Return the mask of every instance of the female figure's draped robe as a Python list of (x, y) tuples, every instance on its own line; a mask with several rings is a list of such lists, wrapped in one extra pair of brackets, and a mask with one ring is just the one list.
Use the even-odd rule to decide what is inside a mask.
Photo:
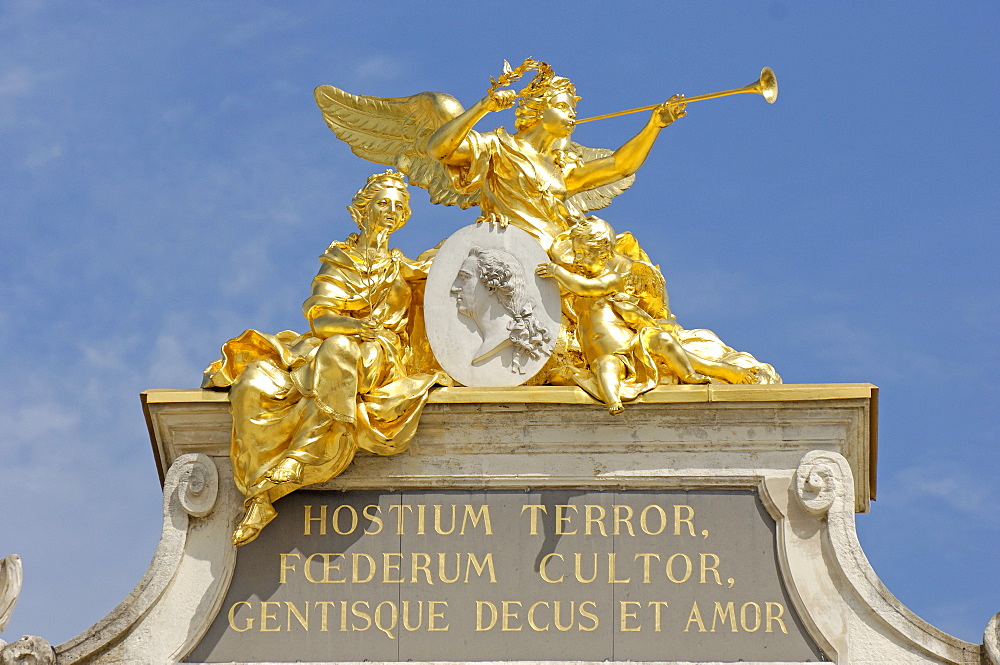
[[(379, 455), (391, 455), (404, 451), (413, 437), (430, 388), (443, 379), (443, 373), (407, 373), (412, 363), (408, 329), (412, 293), (408, 280), (424, 276), (426, 265), (410, 262), (398, 250), (367, 256), (356, 248), (357, 237), (353, 234), (346, 242), (334, 242), (321, 258), (322, 267), (313, 281), (312, 294), (302, 306), (310, 325), (319, 315), (330, 314), (378, 322), (367, 339), (360, 335), (336, 334), (322, 340), (313, 331), (303, 334), (286, 331), (272, 335), (249, 329), (223, 346), (222, 358), (212, 363), (205, 373), (203, 388), (231, 386), (230, 399), (233, 424), (231, 455), (235, 483), (249, 501), (265, 490), (271, 502), (302, 486), (328, 480), (345, 470), (359, 449)], [(285, 457), (304, 463), (301, 483), (265, 484), (265, 473)]]

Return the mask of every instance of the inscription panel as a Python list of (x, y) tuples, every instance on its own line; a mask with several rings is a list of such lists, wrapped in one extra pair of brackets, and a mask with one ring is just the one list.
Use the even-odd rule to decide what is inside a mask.
[(217, 618), (187, 662), (432, 661), (548, 660), (557, 661), (823, 661), (795, 612), (778, 573), (773, 522), (751, 490), (643, 491), (598, 492), (581, 490), (501, 491), (376, 491), (299, 491), (276, 503), (280, 515), (255, 541), (239, 549), (234, 578)]

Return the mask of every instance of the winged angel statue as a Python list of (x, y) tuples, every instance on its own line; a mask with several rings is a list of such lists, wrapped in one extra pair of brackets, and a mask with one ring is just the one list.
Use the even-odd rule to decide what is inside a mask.
[[(424, 92), (400, 99), (351, 94), (330, 85), (318, 86), (314, 95), (328, 125), (359, 157), (393, 167), (408, 175), (410, 183), (428, 190), (431, 203), (480, 208), (482, 221), (515, 225), (536, 237), (547, 250), (556, 236), (565, 231), (585, 212), (602, 208), (632, 184), (635, 173), (644, 161), (661, 130), (686, 113), (682, 97), (676, 96), (656, 108), (642, 131), (615, 151), (589, 148), (570, 140), (575, 126), (577, 96), (573, 83), (567, 78), (556, 76), (549, 65), (529, 58), (513, 70), (505, 61), (504, 73), (492, 83), (485, 96), (466, 110), (456, 98), (442, 92)], [(486, 115), (517, 105), (514, 135), (502, 127), (486, 133), (472, 129)], [(520, 92), (503, 89), (520, 79), (527, 71), (536, 74)]]
[[(519, 227), (535, 237), (555, 261), (562, 261), (571, 231), (585, 221), (587, 213), (604, 207), (633, 183), (634, 175), (646, 159), (661, 130), (686, 114), (685, 98), (677, 94), (654, 108), (644, 128), (615, 151), (589, 148), (571, 140), (576, 122), (577, 89), (568, 78), (557, 76), (548, 64), (529, 58), (513, 70), (505, 60), (503, 74), (492, 80), (485, 96), (466, 110), (453, 96), (439, 92), (425, 92), (397, 99), (350, 94), (331, 85), (318, 86), (314, 95), (328, 125), (359, 157), (395, 168), (408, 175), (410, 183), (428, 190), (431, 203), (480, 208), (479, 221)], [(681, 330), (667, 307), (663, 277), (630, 233), (617, 234), (612, 252), (630, 261), (631, 283), (646, 283), (649, 288), (616, 296), (644, 300), (651, 316), (697, 361), (721, 362), (733, 369), (711, 378), (725, 382), (781, 382), (773, 368), (725, 345), (709, 330)], [(515, 107), (515, 132), (511, 134), (501, 127), (485, 133), (473, 129), (488, 114)], [(548, 372), (546, 383), (576, 383), (588, 389), (587, 370), (572, 369), (563, 357), (562, 379), (558, 370)], [(575, 338), (595, 331), (577, 331), (571, 298), (562, 299), (567, 326), (560, 332), (573, 348)], [(531, 71), (534, 77), (519, 91), (507, 89)], [(671, 380), (670, 371), (648, 385)]]

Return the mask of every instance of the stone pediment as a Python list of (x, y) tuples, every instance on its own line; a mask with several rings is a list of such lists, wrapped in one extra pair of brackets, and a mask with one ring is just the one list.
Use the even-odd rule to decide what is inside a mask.
[(441, 389), (433, 392), (409, 451), (392, 457), (360, 456), (348, 471), (324, 484), (304, 489), (278, 502), (279, 516), (257, 540), (236, 550), (228, 539), (244, 508), (227, 459), (231, 424), (226, 393), (191, 390), (147, 390), (142, 400), (165, 492), (162, 540), (149, 569), (132, 594), (96, 626), (54, 649), (58, 663), (295, 662), (511, 662), (675, 662), (996, 663), (997, 618), (990, 622), (983, 646), (960, 641), (931, 626), (901, 605), (875, 576), (857, 540), (853, 514), (868, 511), (875, 487), (877, 388), (866, 384), (663, 387), (647, 393), (619, 418), (576, 388)]

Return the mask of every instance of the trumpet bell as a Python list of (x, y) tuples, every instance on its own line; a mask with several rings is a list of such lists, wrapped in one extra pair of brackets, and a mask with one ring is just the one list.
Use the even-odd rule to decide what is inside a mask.
[(778, 96), (778, 89), (776, 77), (773, 71), (768, 67), (764, 67), (761, 72), (758, 83), (759, 87), (759, 92), (764, 98), (767, 103), (772, 104), (775, 102)]

